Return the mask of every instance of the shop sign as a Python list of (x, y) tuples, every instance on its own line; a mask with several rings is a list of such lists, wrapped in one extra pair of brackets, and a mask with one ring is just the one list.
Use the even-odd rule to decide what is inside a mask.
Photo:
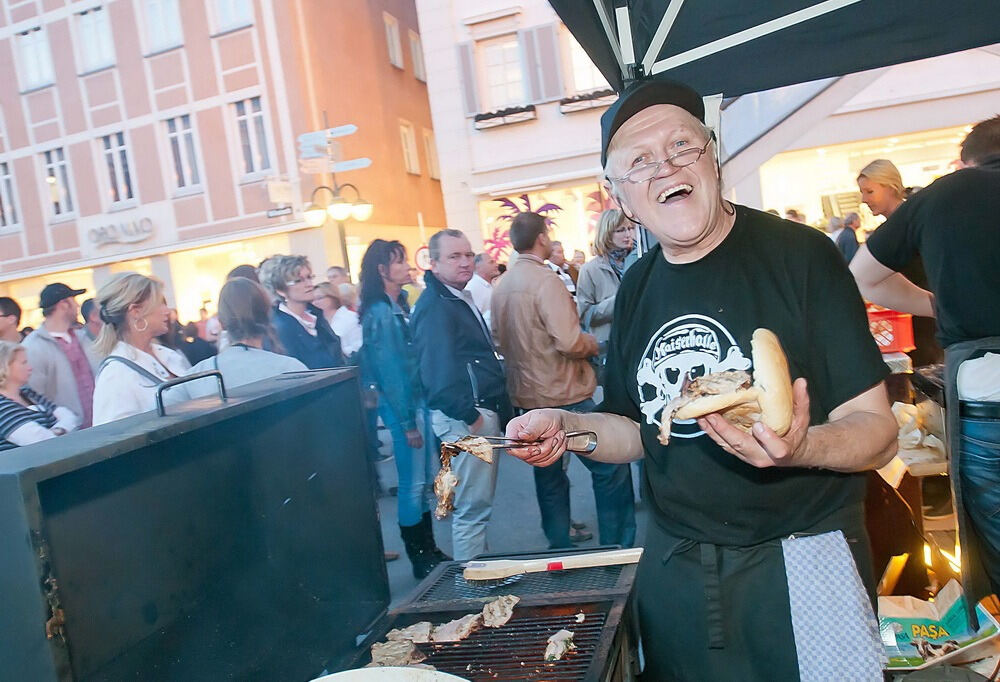
[(111, 244), (124, 244), (142, 242), (152, 237), (154, 226), (152, 220), (146, 216), (135, 220), (113, 224), (102, 225), (92, 228), (88, 231), (88, 237), (91, 243), (98, 247)]

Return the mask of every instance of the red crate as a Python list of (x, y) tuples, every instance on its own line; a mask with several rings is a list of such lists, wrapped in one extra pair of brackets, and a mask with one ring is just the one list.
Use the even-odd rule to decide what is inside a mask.
[(908, 352), (915, 349), (911, 314), (868, 306), (867, 311), (870, 330), (879, 348), (882, 353)]

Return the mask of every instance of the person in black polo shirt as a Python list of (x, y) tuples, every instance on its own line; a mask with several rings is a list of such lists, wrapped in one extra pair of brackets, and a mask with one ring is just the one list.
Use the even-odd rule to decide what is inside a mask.
[[(1000, 593), (1000, 348), (1000, 317), (997, 313), (1000, 280), (1000, 115), (976, 124), (961, 145), (961, 158), (965, 168), (940, 178), (905, 202), (871, 235), (850, 265), (864, 296), (879, 305), (926, 317), (936, 317), (938, 339), (945, 349), (947, 418), (951, 461), (950, 477), (956, 496), (963, 561), (963, 586), (971, 604), (992, 591)], [(897, 273), (917, 254), (923, 259), (930, 291), (919, 288)]]
[[(883, 381), (888, 372), (869, 331), (862, 300), (837, 247), (822, 233), (722, 199), (712, 132), (705, 127), (702, 99), (686, 85), (654, 80), (631, 85), (602, 117), (604, 161), (607, 188), (629, 218), (650, 230), (659, 243), (626, 273), (617, 296), (608, 357), (605, 399), (596, 414), (576, 415), (556, 410), (536, 410), (510, 422), (506, 436), (538, 442), (510, 452), (539, 467), (553, 461), (566, 449), (566, 430), (584, 429), (598, 432), (597, 460), (623, 462), (645, 457), (643, 486), (652, 511), (637, 583), (646, 680), (712, 680), (879, 679), (883, 653), (869, 599), (875, 585), (863, 521), (864, 471), (885, 464), (895, 453), (896, 429)], [(773, 330), (783, 344), (794, 380), (794, 423), (784, 438), (759, 423), (747, 434), (715, 414), (690, 422), (673, 422), (669, 447), (657, 443), (662, 407), (679, 393), (685, 378), (728, 369), (751, 369), (750, 337), (760, 327)], [(838, 646), (809, 635), (811, 625), (829, 623), (826, 604), (852, 604), (829, 631), (855, 639), (834, 658), (823, 658)]]

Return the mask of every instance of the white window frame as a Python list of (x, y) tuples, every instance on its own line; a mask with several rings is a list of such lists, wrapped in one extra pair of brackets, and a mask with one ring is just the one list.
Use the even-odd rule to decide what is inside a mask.
[(0, 161), (0, 233), (15, 231), (21, 228), (21, 218), (17, 206), (17, 192), (13, 172), (13, 161)]
[[(162, 126), (165, 143), (165, 153), (163, 157), (168, 165), (167, 176), (173, 175), (174, 179), (170, 187), (175, 197), (203, 191), (203, 170), (200, 164), (200, 146), (195, 127), (194, 115), (190, 114), (178, 114), (177, 116), (162, 120)], [(171, 132), (171, 123), (173, 123), (175, 130)], [(180, 177), (178, 173), (178, 164), (180, 164)]]
[[(232, 103), (233, 118), (238, 153), (237, 160), (243, 164), (241, 176), (245, 179), (255, 179), (272, 174), (274, 153), (270, 145), (271, 139), (264, 104), (261, 96), (257, 95)], [(244, 114), (239, 112), (242, 104)], [(257, 106), (257, 112), (252, 109)], [(244, 121), (246, 135), (244, 135)]]
[(401, 138), (401, 145), (403, 153), (404, 165), (407, 172), (414, 175), (420, 175), (420, 164), (417, 146), (416, 131), (412, 123), (406, 120), (400, 119), (399, 124)]
[(114, 43), (109, 14), (106, 7), (100, 5), (96, 5), (75, 13), (75, 27), (77, 38), (77, 54), (80, 74), (85, 74), (97, 71), (114, 65), (116, 61)]
[(419, 80), (423, 82), (427, 81), (426, 67), (424, 59), (421, 37), (416, 31), (409, 29), (408, 31), (414, 75)]
[(404, 68), (403, 54), (398, 20), (392, 15), (383, 11), (383, 17), (389, 60), (392, 65), (400, 69)]
[[(527, 105), (529, 97), (527, 87), (524, 57), (519, 38), (518, 33), (509, 33), (476, 42), (476, 57), (481, 97), (480, 101), (486, 105), (482, 110), (487, 112)], [(512, 87), (512, 81), (508, 80), (494, 85), (489, 76), (496, 71), (496, 65), (489, 65), (489, 51), (496, 46), (503, 45), (504, 49), (509, 49), (512, 42), (517, 56), (516, 62), (520, 75), (519, 85), (520, 89), (519, 96), (513, 97), (509, 91)], [(502, 97), (495, 96), (495, 92), (500, 86), (507, 90)], [(514, 64), (514, 62), (503, 61), (502, 65)]]
[[(607, 81), (576, 39), (566, 31), (565, 36), (568, 43), (566, 62), (572, 88), (574, 94), (582, 94), (611, 88)], [(586, 79), (578, 79), (579, 70), (584, 70)]]
[[(180, 16), (178, 0), (143, 0), (143, 11), (144, 33), (146, 44), (146, 54), (154, 54), (166, 51), (183, 45), (183, 27)], [(172, 29), (169, 31), (160, 30), (166, 28)]]
[(52, 60), (51, 51), (46, 32), (41, 26), (36, 26), (16, 34), (17, 55), (22, 92), (38, 89), (53, 84), (55, 80), (54, 68)]
[(135, 168), (129, 149), (128, 138), (125, 130), (113, 132), (98, 138), (101, 172), (105, 177), (105, 186), (108, 190), (108, 202), (109, 208), (116, 208), (134, 205), (137, 201), (137, 193)]
[[(71, 187), (71, 175), (65, 147), (55, 147), (39, 153), (39, 159), (42, 165), (44, 173), (42, 180), (42, 196), (46, 197), (50, 221), (56, 221), (63, 220), (75, 215), (74, 193)], [(59, 200), (53, 199), (54, 187), (59, 193)], [(52, 183), (47, 178), (53, 178)]]
[(440, 180), (440, 166), (436, 146), (436, 142), (433, 130), (423, 128), (422, 134), (424, 145), (425, 156), (427, 160), (428, 176), (433, 179)]
[(253, 4), (252, 0), (212, 0), (212, 10), (215, 28), (215, 34), (223, 33), (253, 25), (254, 21)]

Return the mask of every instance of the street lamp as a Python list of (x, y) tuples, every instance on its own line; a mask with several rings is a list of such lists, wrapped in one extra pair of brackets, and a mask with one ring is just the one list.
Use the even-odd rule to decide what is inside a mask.
[[(348, 266), (348, 256), (346, 246), (346, 235), (343, 222), (349, 218), (362, 222), (371, 218), (374, 208), (372, 203), (362, 198), (358, 189), (351, 183), (338, 184), (335, 179), (333, 187), (321, 185), (314, 189), (310, 198), (310, 202), (303, 211), (304, 220), (309, 227), (321, 227), (329, 218), (337, 222), (344, 266)], [(317, 195), (322, 190), (328, 192), (330, 197), (326, 204), (317, 203)], [(342, 195), (342, 190), (348, 188), (355, 192), (355, 201), (350, 201)]]

